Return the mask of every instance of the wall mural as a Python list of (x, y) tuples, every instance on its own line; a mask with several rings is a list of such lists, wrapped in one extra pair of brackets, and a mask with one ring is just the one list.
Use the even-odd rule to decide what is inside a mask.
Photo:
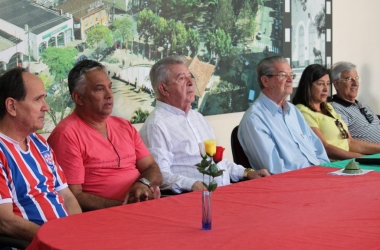
[[(331, 1), (319, 0), (312, 1), (302, 0), (188, 0), (166, 1), (162, 0), (132, 1), (108, 1), (95, 0), (88, 6), (80, 6), (82, 1), (70, 0), (64, 1), (52, 0), (53, 4), (49, 7), (49, 11), (57, 11), (56, 15), (65, 16), (72, 24), (49, 30), (49, 32), (38, 31), (31, 25), (24, 33), (28, 35), (29, 44), (25, 46), (25, 53), (17, 53), (6, 64), (10, 66), (16, 60), (15, 66), (20, 62), (42, 78), (48, 93), (48, 99), (51, 109), (46, 117), (44, 132), (50, 132), (60, 120), (72, 111), (73, 105), (68, 93), (66, 75), (75, 63), (86, 58), (100, 61), (106, 66), (114, 87), (114, 107), (113, 114), (129, 120), (133, 123), (143, 123), (155, 105), (154, 95), (149, 78), (149, 71), (152, 65), (161, 58), (175, 54), (186, 56), (186, 63), (196, 79), (196, 101), (191, 106), (204, 115), (211, 115), (245, 111), (258, 95), (260, 91), (257, 83), (255, 68), (258, 62), (265, 57), (275, 55), (283, 55), (289, 60), (298, 79), (307, 65), (317, 63), (330, 67), (332, 59), (331, 28)], [(35, 1), (34, 7), (47, 8), (40, 6), (50, 1)], [(298, 85), (297, 79), (294, 84), (295, 89)], [(34, 43), (30, 38), (36, 37)]]

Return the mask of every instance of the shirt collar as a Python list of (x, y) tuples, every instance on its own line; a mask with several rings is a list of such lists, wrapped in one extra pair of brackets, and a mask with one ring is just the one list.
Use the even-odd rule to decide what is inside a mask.
[[(354, 104), (354, 103), (350, 102), (347, 101), (339, 97), (335, 94), (334, 96), (333, 94), (333, 102), (339, 103), (340, 104), (344, 106), (344, 107), (348, 107)], [(357, 102), (357, 100), (355, 100), (355, 102), (356, 104)]]
[(273, 116), (278, 112), (282, 114), (283, 113), (289, 114), (290, 110), (290, 106), (289, 106), (287, 101), (286, 100), (283, 104), (284, 108), (284, 113), (282, 107), (275, 103), (270, 99), (262, 92), (261, 92), (258, 98), (271, 113)]
[(156, 100), (156, 107), (161, 108), (167, 111), (176, 115), (178, 115), (187, 116), (185, 112), (182, 110), (168, 104), (160, 101), (158, 100)]

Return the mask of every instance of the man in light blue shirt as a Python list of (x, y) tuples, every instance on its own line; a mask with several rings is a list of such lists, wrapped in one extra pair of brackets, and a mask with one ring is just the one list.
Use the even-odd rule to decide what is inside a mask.
[(288, 62), (284, 57), (278, 56), (273, 56), (260, 61), (256, 68), (257, 74), (257, 78), (261, 91), (259, 97), (245, 113), (239, 125), (238, 138), (249, 160), (252, 167), (256, 169), (266, 169), (273, 174), (281, 173), (313, 165), (317, 165), (329, 162), (327, 155), (322, 143), (310, 128), (297, 108), (286, 100), (293, 90), (293, 80), (295, 77)]

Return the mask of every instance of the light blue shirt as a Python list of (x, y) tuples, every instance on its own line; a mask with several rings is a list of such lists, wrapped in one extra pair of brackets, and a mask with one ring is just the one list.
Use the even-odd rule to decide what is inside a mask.
[(326, 152), (322, 143), (308, 125), (299, 111), (294, 105), (288, 102), (284, 103), (284, 110), (278, 105), (268, 98), (265, 94), (261, 92), (258, 98), (245, 113), (239, 125), (238, 138), (247, 156), (252, 167), (256, 169), (266, 169), (273, 174), (281, 173), (306, 167), (313, 165), (317, 165), (329, 162)]

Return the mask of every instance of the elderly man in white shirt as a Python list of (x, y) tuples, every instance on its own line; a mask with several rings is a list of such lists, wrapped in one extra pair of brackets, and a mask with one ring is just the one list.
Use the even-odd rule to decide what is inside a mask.
[[(194, 88), (195, 84), (192, 76), (185, 64), (182, 56), (172, 56), (163, 59), (156, 63), (152, 68), (150, 72), (150, 77), (157, 101), (156, 106), (154, 110), (147, 119), (140, 131), (141, 136), (161, 170), (163, 177), (163, 182), (160, 189), (167, 190), (171, 190), (175, 193), (180, 193), (184, 191), (203, 190), (203, 175), (199, 173), (195, 164), (199, 163), (202, 159), (200, 155), (198, 144), (203, 142), (207, 139), (216, 139), (211, 126), (203, 116), (196, 111), (191, 109), (191, 104), (195, 99)], [(225, 170), (222, 176), (215, 178), (215, 181), (221, 186), (230, 184), (230, 179), (234, 182), (245, 179), (253, 179), (270, 175), (266, 170), (260, 170), (246, 169), (242, 166), (235, 164), (224, 159), (217, 164), (219, 168)]]

